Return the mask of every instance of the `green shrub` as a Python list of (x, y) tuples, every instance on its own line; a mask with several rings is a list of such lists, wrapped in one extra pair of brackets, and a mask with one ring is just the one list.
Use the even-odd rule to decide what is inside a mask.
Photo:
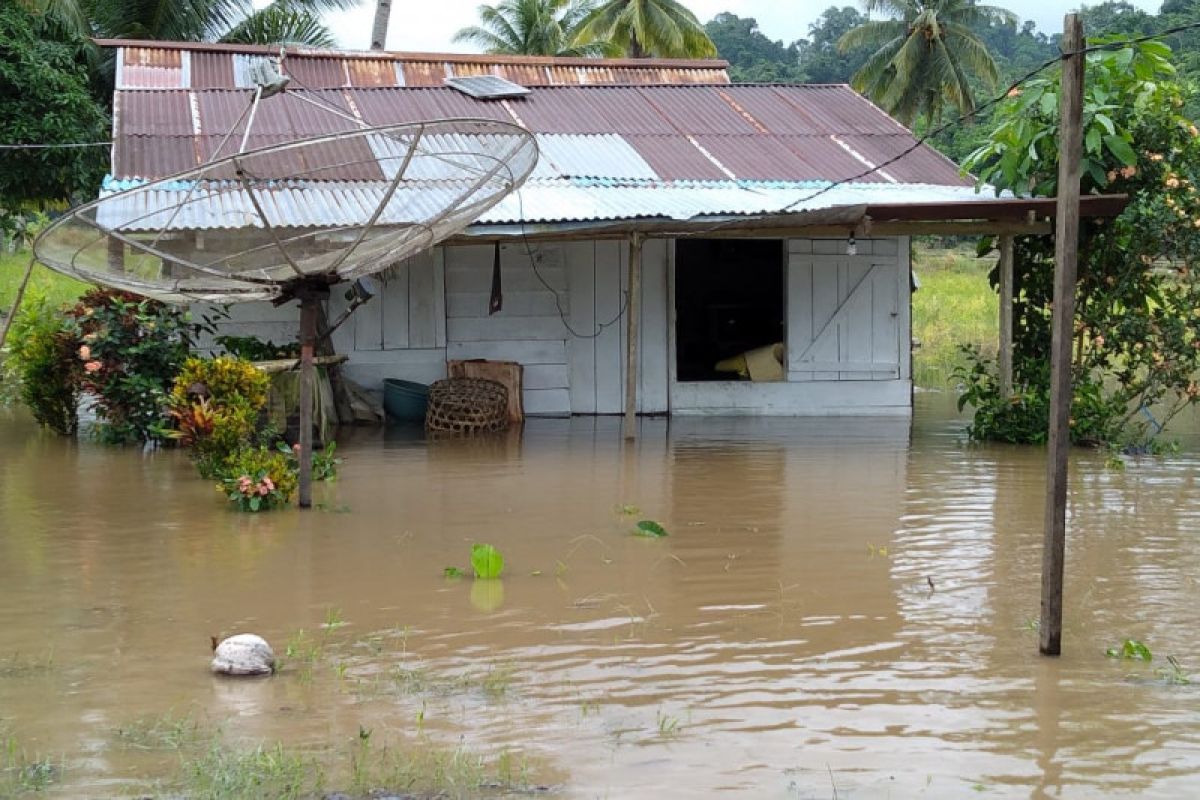
[(253, 442), (261, 409), (265, 406), (270, 381), (268, 376), (243, 360), (227, 356), (214, 359), (188, 358), (176, 379), (168, 403), (168, 412), (176, 426), (170, 436), (189, 449), (201, 476), (207, 478), (217, 477), (227, 459)]
[(168, 391), (186, 356), (191, 327), (184, 311), (130, 293), (108, 289), (92, 289), (66, 315), (79, 346), (79, 357), (82, 362), (82, 387), (96, 397), (97, 414), (102, 422), (99, 432), (101, 440), (116, 443), (157, 440), (165, 434), (165, 409)]
[(29, 297), (13, 323), (9, 339), (10, 353), (5, 369), (15, 375), (19, 387), (18, 395), (39, 423), (63, 435), (71, 435), (76, 431), (79, 391), (76, 343), (61, 314), (51, 307), (44, 297)]

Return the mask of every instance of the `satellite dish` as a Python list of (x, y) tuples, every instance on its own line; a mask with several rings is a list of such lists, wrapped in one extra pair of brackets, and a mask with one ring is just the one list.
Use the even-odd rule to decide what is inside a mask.
[[(379, 272), (460, 232), (527, 180), (539, 157), (534, 136), (514, 124), (479, 119), (457, 119), (368, 127), (355, 119), (356, 129), (251, 150), (245, 150), (259, 101), (286, 88), (268, 75), (260, 83), (248, 108), (216, 148), (214, 159), (187, 172), (109, 193), (66, 214), (45, 230), (34, 243), (35, 258), (53, 269), (82, 279), (173, 303), (300, 300), (301, 306), (301, 410), (300, 506), (311, 505), (311, 402), (314, 378), (313, 357), (319, 306), (333, 284)], [(225, 149), (235, 132), (241, 134), (241, 152)], [(346, 120), (343, 111), (325, 109)]]
[(326, 285), (378, 272), (457, 233), (523, 183), (537, 162), (537, 146), (530, 132), (509, 123), (464, 119), (371, 127), (232, 154), (177, 175), (108, 194), (57, 219), (34, 243), (35, 256), (49, 267), (88, 281), (131, 291), (168, 302), (234, 302), (293, 297), (299, 288)]

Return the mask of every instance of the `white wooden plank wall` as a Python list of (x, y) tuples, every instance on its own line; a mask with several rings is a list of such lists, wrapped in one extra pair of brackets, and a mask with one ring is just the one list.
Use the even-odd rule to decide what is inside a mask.
[[(625, 366), (627, 322), (628, 244), (622, 240), (572, 243), (565, 249), (568, 279), (572, 303), (569, 319), (575, 334), (568, 341), (570, 365), (571, 411), (576, 414), (621, 414), (624, 409)], [(648, 240), (643, 245), (642, 297), (639, 340), (638, 407), (639, 413), (665, 413), (668, 409), (668, 313), (667, 256), (669, 244), (666, 240)]]
[(269, 302), (235, 303), (226, 307), (207, 304), (195, 304), (190, 307), (194, 320), (199, 323), (204, 316), (219, 316), (223, 310), (228, 313), (228, 317), (216, 320), (217, 334), (202, 333), (196, 343), (199, 349), (211, 351), (219, 348), (215, 343), (215, 336), (252, 336), (281, 345), (297, 342), (299, 330), (299, 303), (292, 302), (276, 307)]
[(537, 264), (536, 274), (524, 243), (501, 245), (501, 265), (504, 302), (501, 312), (488, 316), (494, 252), (493, 245), (453, 247), (446, 250), (444, 270), (447, 360), (481, 358), (516, 361), (525, 367), (523, 400), (527, 415), (568, 415), (572, 410), (570, 392), (571, 374), (567, 343), (570, 336), (558, 312), (559, 302), (569, 319), (571, 303), (568, 293), (564, 245), (534, 245), (531, 253)]
[[(906, 341), (908, 323), (907, 308), (907, 272), (900, 276), (898, 239), (859, 239), (857, 256), (845, 255), (846, 241), (839, 239), (798, 239), (789, 241), (788, 294), (788, 378), (789, 382), (891, 380), (901, 378), (904, 367), (901, 343)], [(902, 288), (900, 277), (906, 278)]]

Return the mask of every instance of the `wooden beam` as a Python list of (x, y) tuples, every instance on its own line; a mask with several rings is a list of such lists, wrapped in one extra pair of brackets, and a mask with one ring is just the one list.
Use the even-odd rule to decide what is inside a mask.
[(1077, 14), (1066, 14), (1064, 21), (1060, 138), (1054, 291), (1052, 321), (1050, 416), (1041, 593), (1040, 652), (1044, 655), (1060, 655), (1061, 649), (1063, 588), (1065, 555), (1065, 530), (1072, 393), (1072, 351), (1078, 247), (1081, 161), (1082, 98), (1084, 83), (1083, 26)]
[(636, 439), (637, 415), (637, 394), (639, 350), (639, 325), (641, 309), (641, 285), (643, 236), (639, 233), (634, 233), (629, 238), (628, 295), (626, 306), (627, 319), (624, 424), (624, 438), (630, 440)]
[(1014, 298), (1013, 279), (1013, 235), (1004, 234), (999, 238), (999, 337), (998, 366), (1000, 394), (1005, 400), (1011, 396), (1013, 387), (1013, 302)]
[[(736, 238), (740, 239), (759, 238), (769, 239), (792, 238), (846, 238), (846, 226), (815, 225), (811, 226), (739, 223), (735, 226), (712, 227), (714, 223), (702, 224), (681, 228), (679, 223), (643, 221), (610, 226), (585, 227), (563, 230), (539, 230), (531, 226), (526, 236), (522, 238), (519, 228), (514, 227), (511, 233), (491, 231), (461, 234), (447, 241), (446, 245), (474, 245), (496, 242), (509, 242), (519, 238), (542, 242), (596, 240), (628, 240), (632, 230), (650, 238)], [(987, 235), (1045, 235), (1052, 232), (1054, 226), (1048, 221), (1004, 221), (920, 222), (872, 222), (870, 233), (872, 237), (934, 235), (974, 236)]]

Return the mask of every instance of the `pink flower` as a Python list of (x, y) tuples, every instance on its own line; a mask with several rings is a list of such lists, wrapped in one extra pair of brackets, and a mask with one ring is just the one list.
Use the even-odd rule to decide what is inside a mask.
[(263, 479), (263, 484), (267, 489), (268, 491), (272, 491), (275, 489), (275, 485), (269, 476), (265, 476)]
[(262, 496), (266, 496), (271, 491), (268, 487), (265, 482), (259, 485), (257, 491), (258, 495)]
[(301, 446), (298, 442), (297, 444), (293, 445), (293, 450), (296, 455), (299, 455), (301, 452)]
[(84, 366), (86, 372), (90, 373), (94, 373), (99, 371), (102, 367), (101, 362), (94, 360), (92, 361), (88, 361)]
[(84, 345), (79, 348), (78, 354), (81, 360), (87, 361), (91, 359), (91, 351), (89, 346)]

